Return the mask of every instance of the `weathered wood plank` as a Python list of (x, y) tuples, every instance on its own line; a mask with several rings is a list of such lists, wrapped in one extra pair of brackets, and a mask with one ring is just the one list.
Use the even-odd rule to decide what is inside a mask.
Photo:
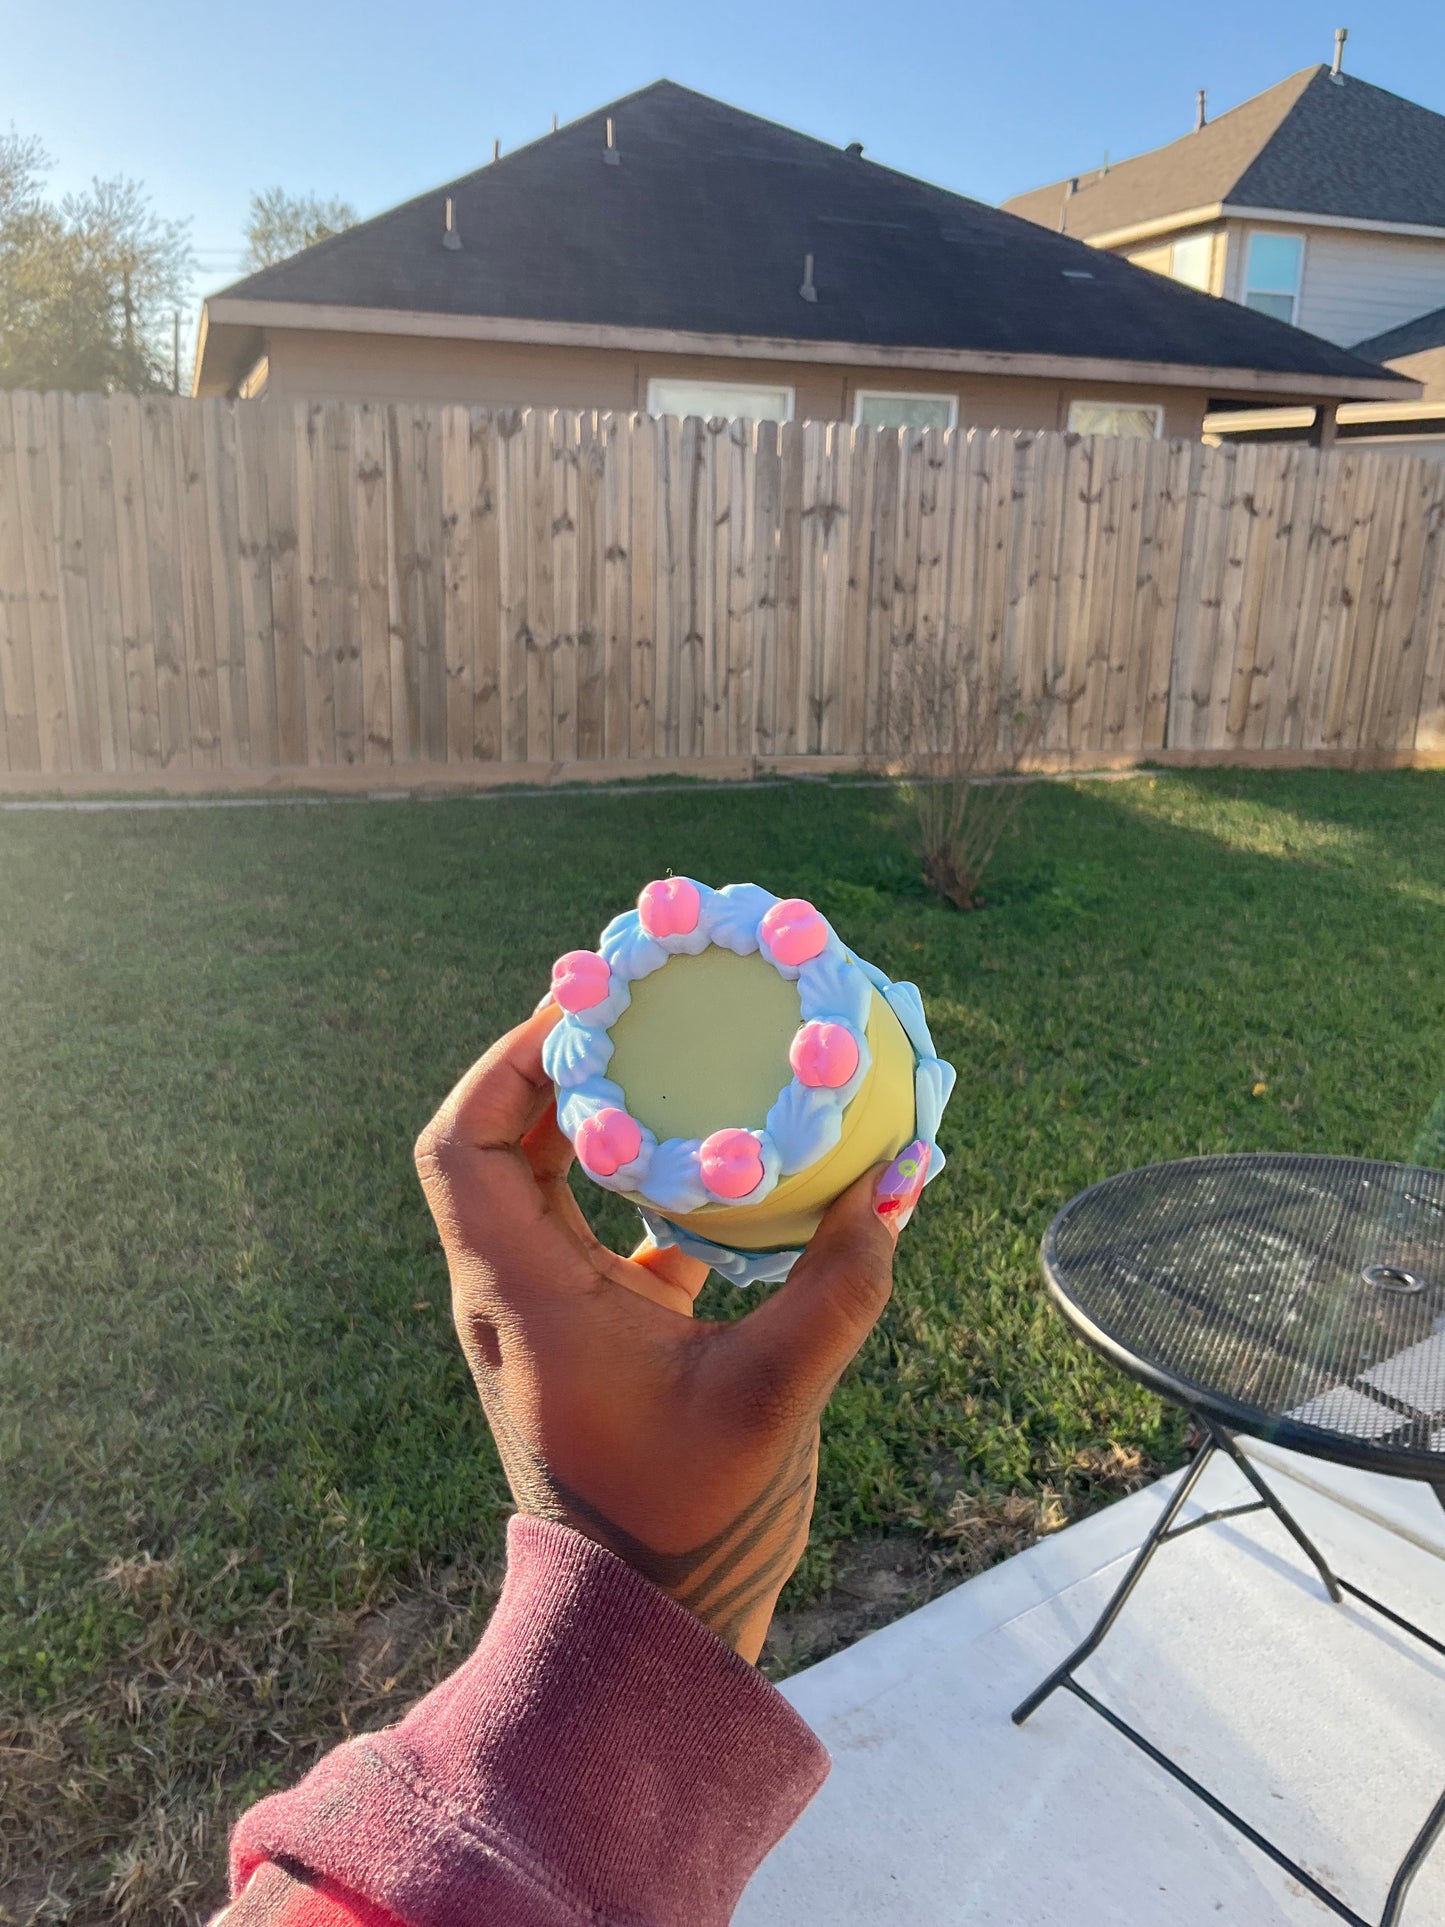
[(1095, 603), (1093, 618), (1094, 649), (1093, 682), (1089, 695), (1091, 734), (1087, 751), (1112, 757), (1127, 753), (1142, 737), (1142, 717), (1135, 708), (1137, 683), (1131, 675), (1134, 609), (1139, 593), (1139, 568), (1144, 526), (1146, 479), (1151, 471), (1151, 458), (1158, 444), (1147, 438), (1123, 437), (1118, 438), (1118, 460), (1112, 509), (1113, 525), (1113, 562), (1100, 600)]
[(782, 469), (778, 423), (764, 422), (757, 424), (754, 457), (755, 476), (754, 489), (755, 535), (752, 545), (752, 571), (750, 589), (752, 600), (753, 692), (751, 753), (764, 760), (775, 754), (778, 734), (778, 677), (780, 605), (780, 553), (782, 502)]
[(1263, 447), (1256, 450), (1255, 473), (1246, 506), (1253, 514), (1240, 605), (1238, 637), (1226, 700), (1223, 730), (1226, 743), (1235, 747), (1262, 745), (1264, 718), (1278, 641), (1279, 615), (1277, 604), (1284, 571), (1284, 552), (1277, 535), (1282, 519), (1287, 519), (1286, 489), (1292, 485), (1288, 448)]
[(570, 484), (575, 496), (575, 585), (572, 620), (577, 687), (576, 712), (576, 756), (583, 760), (600, 760), (604, 752), (606, 713), (606, 662), (603, 582), (605, 571), (604, 443), (599, 415), (590, 411), (581, 416), (575, 459), (575, 475)]
[(1157, 499), (1157, 531), (1153, 547), (1140, 564), (1142, 636), (1139, 665), (1143, 688), (1141, 751), (1146, 754), (1165, 747), (1169, 720), (1175, 636), (1181, 595), (1181, 580), (1195, 472), (1204, 451), (1199, 443), (1169, 443), (1162, 492)]
[(47, 394), (45, 431), (49, 444), (54, 511), (55, 555), (65, 656), (65, 687), (72, 770), (102, 768), (101, 698), (104, 693), (99, 686), (88, 582), (81, 462), (85, 454), (77, 398), (71, 394)]
[(270, 685), (274, 688), (275, 731), (279, 761), (287, 768), (331, 763), (329, 740), (324, 754), (313, 747), (308, 726), (308, 688), (312, 673), (307, 660), (303, 615), (302, 559), (300, 554), (298, 491), (309, 472), (305, 461), (306, 411), (298, 405), (277, 402), (260, 404), (257, 441), (263, 471), (266, 532), (265, 556), (257, 558), (258, 571), (264, 561), (269, 586), (271, 634), (268, 652)]
[[(108, 397), (84, 394), (76, 398), (77, 473), (81, 499), (83, 557), (95, 667), (95, 682), (100, 748), (99, 770), (126, 772), (131, 766), (123, 626), (120, 620), (114, 486), (110, 444), (110, 414)], [(3, 503), (0, 499), (0, 520), (3, 524)], [(0, 629), (5, 613), (0, 605)]]
[(555, 693), (554, 688), (554, 634), (553, 525), (555, 518), (551, 416), (544, 410), (530, 410), (526, 413), (528, 538), (526, 562), (528, 612), (527, 699), (528, 760), (551, 763), (554, 756)]
[(325, 640), (330, 652), (336, 761), (343, 765), (357, 765), (366, 761), (366, 744), (363, 649), (360, 627), (361, 583), (353, 465), (354, 407), (329, 402), (324, 415), (325, 485), (329, 496), (331, 543), (330, 631)]
[(867, 753), (867, 623), (873, 525), (873, 484), (876, 437), (873, 431), (860, 427), (843, 429), (843, 456), (848, 472), (848, 505), (845, 542), (837, 557), (843, 577), (844, 603), (838, 642), (841, 695), (838, 740), (843, 753), (861, 756)]
[(579, 480), (583, 416), (556, 411), (551, 416), (553, 604), (553, 759), (562, 765), (578, 758), (580, 679), (579, 644)]
[(703, 526), (706, 611), (701, 624), (703, 635), (701, 688), (703, 754), (710, 758), (724, 754), (727, 748), (728, 704), (726, 644), (731, 522), (731, 470), (728, 454), (729, 421), (715, 417), (706, 424), (704, 489), (706, 505)]
[(246, 612), (242, 588), (242, 559), (239, 546), (238, 463), (236, 444), (236, 403), (217, 400), (206, 405), (202, 421), (203, 457), (206, 475), (208, 570), (216, 653), (219, 768), (251, 768), (246, 655)]
[(333, 573), (335, 502), (330, 484), (327, 404), (314, 401), (298, 409), (298, 438), (296, 446), (296, 525), (301, 644), (307, 761), (313, 765), (329, 765), (337, 760), (336, 741), (334, 651), (337, 627), (336, 582)]
[(796, 755), (806, 747), (806, 734), (799, 732), (806, 689), (802, 596), (804, 484), (804, 430), (802, 424), (792, 420), (779, 427), (779, 514), (776, 699), (773, 755)]
[(655, 754), (656, 678), (659, 653), (657, 555), (662, 475), (657, 461), (661, 426), (648, 415), (634, 414), (629, 421), (630, 461), (629, 519), (630, 535), (628, 582), (629, 620), (629, 680), (628, 755), (639, 762), (651, 759)]
[(599, 538), (602, 560), (602, 671), (603, 696), (602, 741), (607, 757), (626, 758), (631, 753), (630, 676), (632, 647), (631, 560), (632, 421), (627, 414), (607, 413), (600, 424), (602, 508)]
[(362, 761), (380, 766), (391, 762), (393, 747), (390, 615), (391, 597), (388, 575), (388, 413), (384, 406), (364, 402), (352, 410), (350, 444), (344, 457), (351, 495), (351, 515), (355, 532), (356, 600), (356, 637), (360, 652)]
[(865, 750), (871, 758), (889, 760), (896, 752), (897, 720), (892, 713), (890, 681), (892, 658), (893, 598), (896, 574), (898, 504), (902, 458), (900, 438), (896, 432), (880, 428), (865, 431), (873, 438), (874, 527), (867, 584)]
[(680, 452), (681, 478), (678, 507), (681, 518), (681, 594), (676, 687), (678, 752), (687, 758), (704, 754), (704, 708), (708, 697), (706, 649), (708, 640), (711, 591), (707, 424), (696, 416), (683, 420)]
[(443, 575), (441, 563), (442, 523), (442, 488), (439, 408), (426, 405), (413, 410), (412, 434), (413, 464), (408, 486), (412, 487), (411, 548), (403, 566), (410, 586), (411, 613), (410, 634), (416, 657), (421, 752), (426, 760), (441, 762), (446, 758), (447, 726)]
[(474, 699), (475, 601), (472, 530), (471, 419), (466, 406), (452, 405), (440, 409), (442, 485), (442, 540), (444, 653), (446, 684), (447, 761), (455, 763), (469, 760), (472, 752)]
[(115, 395), (110, 401), (114, 499), (117, 533), (117, 584), (123, 636), (129, 730), (134, 764), (154, 770), (163, 767), (153, 623), (151, 610), (140, 402), (133, 396)]
[(756, 424), (740, 421), (731, 424), (724, 456), (729, 468), (730, 514), (728, 527), (725, 662), (728, 754), (745, 755), (753, 754), (753, 618), (751, 550), (756, 538)]
[(474, 560), (473, 708), (471, 722), (471, 756), (478, 761), (494, 761), (502, 757), (501, 668), (503, 611), (501, 589), (499, 487), (499, 440), (494, 419), (488, 411), (473, 408), (469, 417), (471, 500), (470, 523)]
[(1427, 664), (1431, 623), (1445, 559), (1445, 466), (1431, 459), (1411, 463), (1414, 470), (1411, 512), (1418, 516), (1418, 552), (1414, 556), (1414, 587), (1402, 607), (1400, 629), (1394, 640), (1395, 667), (1373, 736), (1374, 747), (1381, 752), (1403, 755), (1413, 750)]
[(1381, 585), (1387, 560), (1389, 534), (1379, 506), (1393, 495), (1398, 474), (1391, 459), (1367, 453), (1360, 458), (1359, 484), (1352, 513), (1343, 580), (1335, 622), (1336, 649), (1320, 722), (1320, 739), (1325, 748), (1351, 751), (1358, 745), (1358, 719), (1350, 710), (1351, 691), (1362, 697)]
[(503, 760), (526, 763), (529, 753), (528, 704), (531, 644), (528, 595), (528, 469), (530, 457), (530, 436), (525, 415), (505, 409), (497, 417), (499, 560), (499, 596), (501, 611), (501, 716)]
[(16, 394), (0, 390), (0, 693), (5, 715), (6, 766), (12, 771), (40, 771), (42, 767), (24, 554), (24, 525), (29, 515), (28, 492), (22, 489), (15, 423)]
[[(250, 764), (259, 770), (287, 765), (281, 763), (278, 723), (276, 627), (272, 594), (273, 546), (268, 513), (268, 408), (237, 407), (234, 417), (236, 468), (236, 533), (241, 591)], [(299, 672), (300, 647), (286, 648), (283, 635), (280, 665), (282, 682)], [(288, 633), (300, 642), (299, 615), (296, 627)], [(296, 421), (296, 411), (285, 410)]]
[(183, 600), (182, 623), (186, 654), (187, 693), (191, 732), (189, 761), (194, 768), (220, 768), (221, 750), (215, 609), (211, 581), (211, 516), (207, 493), (208, 477), (205, 442), (205, 413), (219, 404), (204, 402), (176, 409), (176, 484), (179, 507), (178, 526)]
[(72, 767), (72, 746), (66, 671), (67, 651), (57, 552), (58, 475), (52, 472), (52, 447), (45, 423), (46, 397), (17, 390), (13, 395), (17, 463), (28, 509), (21, 521), (23, 565), (27, 599), (41, 765), (47, 772), (63, 773)]
[(176, 415), (180, 405), (169, 398), (151, 397), (142, 403), (142, 468), (146, 491), (146, 533), (162, 761), (164, 765), (189, 763), (191, 732), (188, 705), (182, 586), (178, 534)]

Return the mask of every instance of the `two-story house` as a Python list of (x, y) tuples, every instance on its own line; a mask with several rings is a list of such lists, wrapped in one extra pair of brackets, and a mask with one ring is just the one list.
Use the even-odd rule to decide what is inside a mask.
[[(1195, 288), (1272, 315), (1422, 382), (1421, 396), (1396, 402), (1347, 402), (1338, 409), (1338, 437), (1445, 454), (1445, 116), (1345, 73), (1340, 32), (1333, 67), (1312, 66), (1211, 120), (1200, 94), (1195, 130), (1166, 146), (1010, 199), (1006, 209)], [(1251, 433), (1280, 438), (1309, 432), (1308, 410), (1248, 410), (1212, 412), (1205, 429), (1233, 438)]]

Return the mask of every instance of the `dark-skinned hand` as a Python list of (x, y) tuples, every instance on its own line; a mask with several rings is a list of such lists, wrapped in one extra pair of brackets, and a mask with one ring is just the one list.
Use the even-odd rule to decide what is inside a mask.
[(704, 1264), (646, 1241), (627, 1259), (606, 1248), (589, 1228), (567, 1182), (573, 1149), (560, 1131), (540, 1049), (559, 1012), (546, 1005), (490, 1049), (453, 1090), (417, 1142), (416, 1164), (449, 1264), (456, 1327), (519, 1510), (561, 1522), (600, 1543), (696, 1614), (750, 1662), (758, 1658), (778, 1596), (806, 1545), (817, 1477), (820, 1418), (833, 1388), (873, 1327), (890, 1294), (895, 1237), (908, 1212), (894, 1202), (875, 1212), (875, 1172), (838, 1198), (784, 1285), (738, 1322), (716, 1323), (693, 1318), (693, 1302), (708, 1272)]

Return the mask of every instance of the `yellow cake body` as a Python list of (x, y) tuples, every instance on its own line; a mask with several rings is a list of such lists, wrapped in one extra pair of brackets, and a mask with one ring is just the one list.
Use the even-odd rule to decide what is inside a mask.
[[(758, 1130), (792, 1075), (787, 1050), (801, 1022), (798, 987), (757, 953), (744, 957), (714, 946), (695, 956), (679, 956), (631, 986), (632, 1003), (610, 1029), (615, 1050), (606, 1075), (626, 1093), (628, 1111), (659, 1138), (702, 1138), (727, 1126)], [(871, 1067), (844, 1112), (841, 1138), (816, 1164), (781, 1180), (760, 1203), (716, 1203), (671, 1219), (679, 1228), (717, 1244), (756, 1252), (806, 1244), (831, 1201), (874, 1164), (895, 1157), (915, 1136), (915, 1055), (902, 1024), (875, 989), (867, 1028)], [(634, 1203), (656, 1210), (643, 1195), (628, 1193)]]

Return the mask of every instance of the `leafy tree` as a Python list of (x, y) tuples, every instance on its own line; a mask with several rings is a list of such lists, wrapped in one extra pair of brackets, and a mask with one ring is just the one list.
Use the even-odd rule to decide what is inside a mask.
[(352, 205), (337, 197), (324, 201), (314, 195), (289, 196), (279, 186), (252, 195), (245, 233), (248, 246), (248, 266), (252, 271), (269, 266), (355, 224), (358, 217)]
[(186, 302), (193, 259), (185, 224), (156, 215), (142, 187), (122, 177), (94, 181), (88, 191), (54, 204), (45, 197), (42, 182), (51, 163), (39, 140), (0, 133), (0, 386), (143, 392), (169, 388), (172, 315)]

